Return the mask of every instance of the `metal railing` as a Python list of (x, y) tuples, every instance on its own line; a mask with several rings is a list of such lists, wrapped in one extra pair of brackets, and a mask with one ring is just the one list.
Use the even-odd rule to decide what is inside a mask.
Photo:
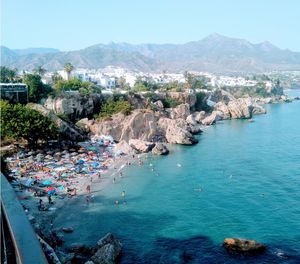
[(1, 259), (1, 263), (14, 264), (12, 263), (23, 264), (46, 264), (48, 263), (41, 246), (33, 229), (25, 213), (23, 208), (17, 198), (13, 189), (3, 174), (1, 172), (1, 243), (1, 250), (2, 254)]

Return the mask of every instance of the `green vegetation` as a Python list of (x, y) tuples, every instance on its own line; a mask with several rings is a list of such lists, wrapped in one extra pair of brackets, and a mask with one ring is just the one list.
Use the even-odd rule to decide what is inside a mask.
[(42, 77), (46, 72), (47, 71), (43, 68), (41, 67), (43, 66), (39, 66), (33, 70), (33, 73), (38, 75)]
[(184, 75), (186, 81), (185, 86), (186, 89), (194, 89), (192, 90), (201, 89), (206, 89), (208, 88), (207, 84), (208, 80), (206, 77), (201, 76), (197, 76), (188, 72), (185, 72)]
[(133, 91), (137, 92), (150, 91), (154, 91), (158, 89), (159, 87), (158, 85), (151, 82), (147, 80), (138, 79), (135, 83), (133, 89)]
[(54, 84), (55, 93), (58, 94), (61, 92), (68, 91), (77, 91), (83, 96), (89, 95), (91, 93), (96, 91), (97, 89), (96, 85), (93, 83), (89, 82), (85, 82), (80, 80), (76, 78), (72, 78), (69, 80), (57, 79), (57, 80)]
[(152, 103), (159, 100), (162, 102), (165, 108), (174, 108), (182, 103), (178, 101), (178, 100), (170, 98), (171, 97), (161, 98), (155, 93), (151, 92), (150, 92), (143, 95), (145, 98), (149, 98)]
[(201, 111), (210, 112), (212, 110), (210, 106), (208, 105), (207, 105), (206, 101), (207, 95), (203, 92), (197, 92), (196, 95), (196, 100), (197, 98), (195, 106), (196, 111)]
[(70, 75), (73, 70), (74, 70), (74, 66), (69, 62), (64, 65), (64, 70), (67, 74), (67, 80), (71, 79), (70, 78)]
[(26, 74), (23, 79), (24, 82), (28, 87), (29, 101), (32, 102), (36, 103), (40, 101), (43, 98), (47, 97), (49, 93), (50, 93), (52, 89), (51, 86), (44, 84), (41, 80), (41, 76), (37, 74)]
[(20, 80), (17, 75), (17, 70), (15, 69), (11, 69), (7, 67), (3, 66), (0, 66), (0, 82), (3, 83), (8, 83), (19, 82)]
[(10, 138), (16, 140), (24, 139), (27, 140), (30, 146), (36, 146), (39, 139), (40, 140), (44, 140), (53, 139), (58, 137), (57, 127), (48, 117), (44, 117), (41, 113), (26, 106), (19, 104), (11, 104), (6, 101), (0, 100), (1, 111), (1, 115), (0, 122), (1, 126), (0, 130), (1, 134), (1, 138)]
[(95, 116), (95, 118), (99, 118), (101, 119), (110, 117), (114, 114), (118, 113), (122, 113), (126, 115), (129, 115), (133, 109), (131, 104), (129, 102), (122, 99), (115, 99), (111, 98), (107, 100), (102, 106), (99, 114)]
[(170, 98), (171, 97), (168, 97), (163, 100), (162, 101), (163, 104), (165, 108), (174, 108), (179, 105), (181, 104), (178, 100)]

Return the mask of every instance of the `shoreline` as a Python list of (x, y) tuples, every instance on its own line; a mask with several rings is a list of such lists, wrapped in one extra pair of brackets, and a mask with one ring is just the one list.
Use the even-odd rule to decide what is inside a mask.
[[(85, 204), (85, 198), (87, 194), (92, 196), (96, 193), (99, 193), (113, 183), (113, 179), (114, 177), (118, 178), (119, 177), (118, 173), (126, 167), (127, 162), (134, 164), (138, 162), (138, 158), (148, 154), (135, 154), (135, 158), (128, 154), (127, 155), (115, 157), (106, 162), (109, 164), (107, 170), (101, 172), (101, 180), (95, 179), (91, 182), (90, 177), (86, 177), (77, 181), (79, 188), (76, 196), (70, 198), (66, 196), (62, 199), (56, 198), (53, 205), (50, 206), (51, 210), (45, 212), (37, 210), (37, 206), (39, 198), (37, 197), (31, 197), (27, 200), (19, 200), (22, 205), (29, 208), (28, 217), (32, 224), (35, 230), (42, 230), (46, 234), (52, 231), (62, 231), (53, 229), (53, 220), (63, 209), (67, 207), (71, 210), (76, 210), (76, 204)], [(91, 190), (90, 194), (86, 190), (85, 186), (91, 184)], [(32, 220), (31, 215), (35, 218)], [(204, 126), (205, 128), (210, 126)], [(66, 222), (66, 228), (68, 225)]]

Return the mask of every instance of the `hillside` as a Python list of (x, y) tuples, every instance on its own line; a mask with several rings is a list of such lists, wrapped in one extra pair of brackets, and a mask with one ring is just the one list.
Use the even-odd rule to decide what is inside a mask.
[(213, 34), (201, 40), (190, 42), (183, 44), (143, 44), (135, 45), (123, 43), (97, 44), (81, 50), (66, 52), (60, 52), (54, 49), (38, 49), (12, 50), (6, 47), (1, 46), (1, 65), (29, 70), (37, 66), (41, 65), (48, 70), (60, 70), (66, 62), (71, 62), (76, 68), (102, 68), (109, 65), (124, 67), (132, 70), (149, 71), (159, 71), (166, 70), (172, 72), (188, 70), (206, 71), (222, 73), (264, 72), (274, 70), (300, 70), (300, 52), (295, 52), (280, 49), (268, 42), (253, 44), (246, 40), (226, 37), (218, 34)]

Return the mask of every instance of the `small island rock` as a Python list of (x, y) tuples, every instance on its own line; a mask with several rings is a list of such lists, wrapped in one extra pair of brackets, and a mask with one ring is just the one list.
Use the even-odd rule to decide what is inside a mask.
[(260, 253), (264, 251), (265, 251), (266, 248), (265, 245), (254, 240), (243, 239), (237, 238), (226, 238), (223, 243), (224, 247), (230, 252), (245, 253)]

